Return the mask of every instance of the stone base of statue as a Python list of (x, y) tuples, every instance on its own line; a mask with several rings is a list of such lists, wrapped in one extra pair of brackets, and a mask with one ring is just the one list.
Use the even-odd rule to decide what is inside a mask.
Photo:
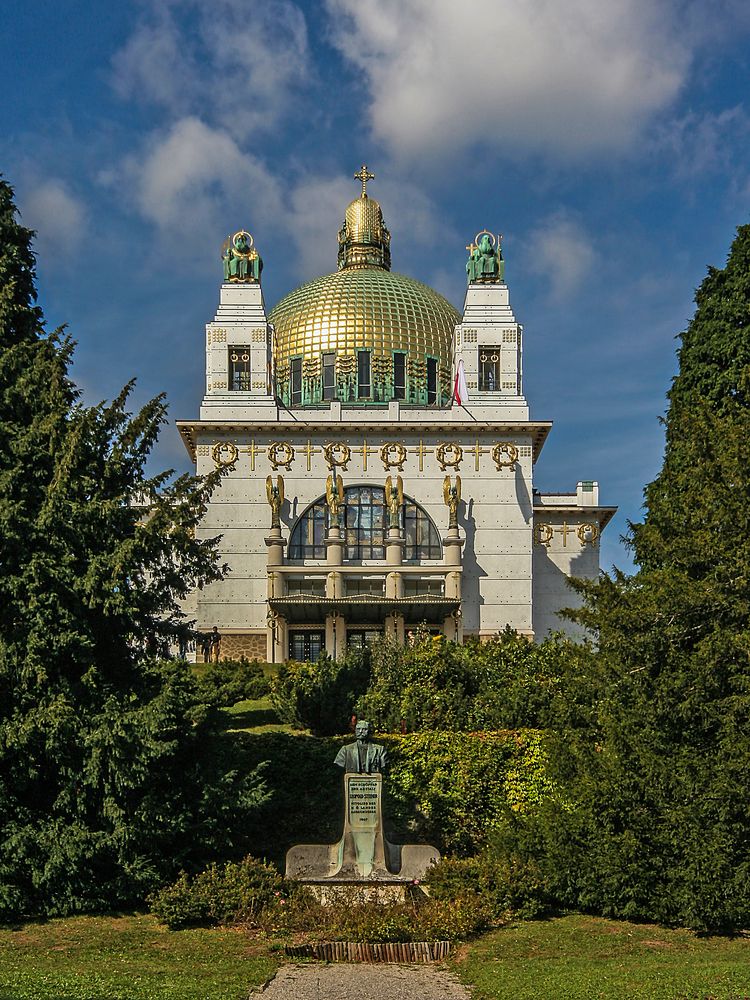
[(386, 840), (383, 829), (382, 804), (382, 775), (378, 773), (369, 774), (345, 773), (344, 778), (345, 800), (344, 831), (340, 841), (332, 845), (295, 845), (286, 854), (286, 877), (310, 886), (320, 901), (327, 903), (376, 901), (387, 902), (404, 899), (409, 886), (422, 879), (429, 867), (441, 858), (437, 849), (428, 845), (395, 845)]

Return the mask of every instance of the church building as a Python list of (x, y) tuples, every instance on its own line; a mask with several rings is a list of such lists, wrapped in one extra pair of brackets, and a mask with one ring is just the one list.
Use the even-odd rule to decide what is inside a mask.
[(240, 230), (225, 242), (218, 311), (206, 328), (206, 388), (198, 420), (178, 421), (178, 427), (199, 474), (224, 465), (228, 473), (214, 494), (199, 530), (204, 537), (221, 536), (221, 560), (231, 567), (225, 579), (196, 592), (186, 610), (200, 632), (220, 629), (223, 657), (244, 656), (272, 661), (315, 659), (322, 649), (337, 657), (384, 634), (402, 641), (419, 626), (461, 642), (469, 636), (492, 637), (508, 626), (539, 641), (553, 629), (574, 630), (556, 612), (578, 603), (567, 578), (595, 578), (599, 570), (599, 540), (616, 507), (600, 506), (597, 481), (579, 480), (573, 492), (541, 493), (533, 488), (534, 471), (552, 422), (531, 420), (523, 386), (523, 331), (511, 307), (499, 237), (483, 230), (470, 244), (463, 312), (418, 280), (391, 271), (390, 236), (379, 204), (366, 190), (373, 176), (364, 165), (357, 175), (362, 193), (348, 205), (338, 239), (337, 270), (295, 288), (267, 313), (262, 290), (262, 262), (251, 234)]

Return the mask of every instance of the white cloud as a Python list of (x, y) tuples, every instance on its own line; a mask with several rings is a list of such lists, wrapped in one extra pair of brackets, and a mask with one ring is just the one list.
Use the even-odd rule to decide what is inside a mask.
[(243, 138), (258, 129), (271, 127), (288, 108), (296, 90), (309, 77), (309, 58), (306, 26), (303, 14), (296, 5), (286, 0), (278, 0), (272, 5), (250, 0), (214, 0), (210, 3), (186, 0), (178, 4), (157, 0), (149, 0), (146, 13), (123, 48), (113, 58), (113, 85), (121, 97), (158, 105), (174, 116), (195, 115), (219, 124), (234, 135)]
[(21, 200), (22, 218), (23, 224), (37, 231), (35, 246), (42, 257), (53, 258), (58, 263), (76, 250), (84, 234), (86, 213), (81, 201), (74, 196), (62, 179), (50, 178), (29, 188)]
[(551, 298), (560, 301), (566, 299), (576, 291), (593, 268), (596, 258), (596, 254), (591, 240), (578, 220), (568, 213), (560, 210), (531, 232), (524, 250), (526, 266), (529, 271), (548, 279)]
[(182, 119), (166, 132), (151, 137), (142, 157), (131, 157), (125, 168), (125, 177), (134, 192), (136, 203), (143, 216), (164, 231), (180, 232), (180, 239), (194, 239), (201, 243), (223, 231), (222, 222), (255, 226), (257, 222), (270, 224), (281, 209), (277, 182), (257, 158), (242, 151), (233, 138), (223, 130), (211, 128), (197, 118), (189, 117)]
[(679, 118), (666, 124), (656, 132), (653, 148), (656, 153), (668, 158), (677, 177), (683, 181), (718, 170), (731, 175), (746, 168), (745, 156), (738, 155), (738, 149), (745, 149), (750, 126), (750, 116), (740, 104), (717, 113), (698, 114), (692, 111)]
[[(338, 175), (333, 177), (307, 177), (291, 189), (285, 225), (299, 247), (299, 269), (302, 277), (310, 277), (334, 270), (336, 266), (337, 234), (343, 221), (346, 207), (358, 194), (358, 189), (351, 176)], [(424, 269), (424, 263), (428, 260), (430, 270), (439, 268), (442, 262), (440, 251), (459, 237), (447, 230), (441, 219), (439, 210), (422, 189), (409, 182), (391, 176), (382, 180), (378, 177), (367, 192), (380, 203), (386, 224), (391, 232), (394, 269), (402, 269), (410, 273)], [(409, 259), (410, 255), (416, 255), (417, 266)]]
[(649, 0), (507, 0), (465, 6), (452, 0), (382, 0), (378, 3), (363, 3), (359, 0), (325, 0), (333, 21), (333, 40), (345, 57), (363, 73), (369, 87), (372, 130), (396, 153), (409, 157), (456, 154), (479, 143), (498, 147), (507, 155), (542, 152), (578, 157), (627, 148), (655, 114), (669, 107), (686, 81), (696, 40), (674, 6)]

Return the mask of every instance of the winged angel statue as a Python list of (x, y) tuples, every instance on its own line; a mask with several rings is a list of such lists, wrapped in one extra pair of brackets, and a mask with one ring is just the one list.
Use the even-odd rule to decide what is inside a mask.
[(267, 500), (272, 512), (271, 528), (280, 528), (280, 512), (284, 499), (284, 483), (281, 475), (277, 475), (276, 485), (273, 484), (272, 477), (269, 475), (266, 480), (266, 486)]
[(461, 481), (460, 476), (456, 475), (455, 485), (451, 485), (451, 477), (446, 475), (443, 485), (443, 493), (444, 501), (449, 510), (449, 528), (458, 528), (457, 519), (457, 514), (458, 508), (461, 498)]

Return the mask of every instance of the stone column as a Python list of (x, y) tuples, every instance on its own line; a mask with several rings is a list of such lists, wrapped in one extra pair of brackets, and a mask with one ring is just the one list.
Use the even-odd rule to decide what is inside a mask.
[[(444, 547), (444, 562), (446, 569), (444, 580), (444, 592), (446, 597), (461, 600), (461, 584), (462, 548), (466, 539), (460, 538), (458, 526), (449, 526), (447, 536), (442, 539)], [(444, 633), (449, 640), (463, 642), (462, 614), (460, 605), (457, 612), (445, 618), (443, 627)]]
[(397, 527), (389, 527), (386, 539), (386, 564), (389, 566), (400, 566), (403, 561), (403, 553), (405, 546), (405, 540), (399, 528)]
[(327, 564), (330, 566), (341, 566), (343, 562), (343, 541), (340, 528), (337, 524), (330, 526), (326, 540), (327, 558)]

